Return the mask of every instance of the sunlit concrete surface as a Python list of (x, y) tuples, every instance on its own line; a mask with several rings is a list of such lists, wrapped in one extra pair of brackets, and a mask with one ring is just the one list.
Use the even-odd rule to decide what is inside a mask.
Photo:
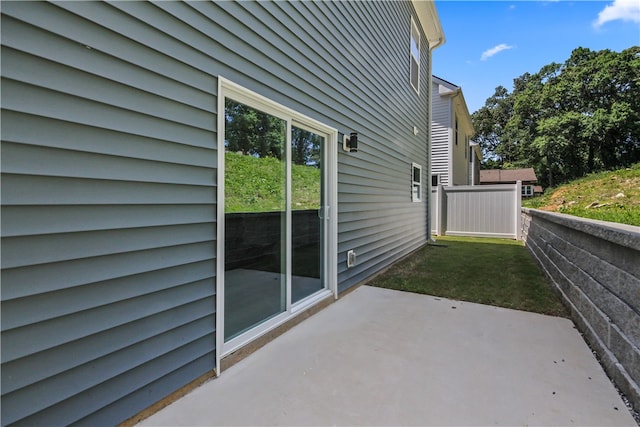
[(386, 425), (473, 425), (636, 426), (635, 422), (604, 372), (570, 320), (554, 317), (377, 288), (363, 286), (290, 330), (212, 380), (142, 422), (145, 426), (210, 425)]

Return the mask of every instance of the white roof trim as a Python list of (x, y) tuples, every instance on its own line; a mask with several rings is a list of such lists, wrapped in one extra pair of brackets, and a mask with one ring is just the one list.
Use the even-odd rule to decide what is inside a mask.
[(460, 93), (461, 89), (457, 86), (454, 90), (444, 85), (440, 84), (438, 86), (438, 91), (439, 95), (444, 96), (454, 96), (459, 93)]
[(420, 0), (411, 0), (417, 13), (422, 28), (425, 33), (429, 43), (429, 50), (432, 50), (445, 43), (445, 38), (439, 18), (436, 10), (434, 1)]
[(459, 114), (464, 117), (463, 124), (467, 130), (468, 134), (472, 136), (475, 132), (475, 129), (474, 129), (469, 111), (461, 89), (460, 88), (456, 96), (452, 99), (454, 99), (454, 106)]
[(432, 75), (432, 78), (433, 82), (437, 83), (441, 86), (448, 89), (453, 91), (459, 88), (460, 87), (456, 85), (439, 77), (435, 75)]
[(436, 76), (432, 76), (432, 82), (438, 84), (438, 95), (444, 97), (449, 97), (451, 98), (457, 113), (463, 118), (463, 125), (467, 130), (468, 134), (473, 135), (475, 131), (471, 120), (471, 116), (461, 87), (440, 78)]

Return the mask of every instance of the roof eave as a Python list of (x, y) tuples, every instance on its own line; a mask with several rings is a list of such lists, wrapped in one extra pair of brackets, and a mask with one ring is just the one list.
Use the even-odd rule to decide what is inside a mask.
[(429, 43), (429, 50), (433, 50), (445, 43), (445, 36), (433, 1), (417, 0), (412, 0), (412, 2), (416, 11), (421, 25)]
[(465, 99), (461, 87), (456, 97), (458, 102), (458, 105), (464, 117), (468, 132), (472, 135), (475, 134), (475, 129), (472, 122), (470, 113)]

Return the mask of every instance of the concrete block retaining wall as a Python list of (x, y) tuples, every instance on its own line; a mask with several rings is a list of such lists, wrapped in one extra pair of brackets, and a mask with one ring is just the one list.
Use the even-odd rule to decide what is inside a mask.
[(616, 385), (627, 395), (636, 410), (640, 410), (640, 227), (629, 226), (580, 218), (525, 208), (522, 212), (522, 235), (527, 247), (560, 293), (570, 309), (574, 321), (600, 359), (605, 369)]

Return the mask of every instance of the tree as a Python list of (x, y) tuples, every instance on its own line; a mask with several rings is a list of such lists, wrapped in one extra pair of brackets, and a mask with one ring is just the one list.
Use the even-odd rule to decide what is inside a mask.
[(286, 128), (284, 120), (234, 101), (227, 98), (225, 105), (225, 146), (228, 151), (237, 152), (258, 157), (272, 157), (282, 160), (284, 156), (284, 145), (286, 141), (285, 132)]
[[(496, 88), (496, 93), (472, 116), (477, 133), (475, 138), (486, 149), (485, 158), (499, 159), (501, 165), (534, 167), (539, 178), (544, 185), (552, 185), (596, 171), (622, 167), (640, 161), (640, 47), (635, 46), (618, 53), (608, 50), (594, 51), (578, 47), (563, 64), (552, 63), (543, 67), (535, 74), (526, 73), (515, 79), (513, 92), (509, 94), (503, 87)], [(505, 110), (509, 114), (505, 122)]]
[(320, 167), (321, 145), (322, 139), (320, 136), (296, 127), (292, 127), (292, 161), (294, 164)]
[(503, 131), (512, 113), (513, 107), (512, 100), (506, 88), (499, 86), (495, 90), (494, 95), (486, 100), (485, 105), (477, 111), (473, 113), (471, 117), (473, 125), (476, 130), (474, 141), (479, 144), (482, 150), (484, 160), (483, 163), (489, 162), (496, 162), (500, 163), (501, 157), (496, 151), (500, 144)]
[[(286, 132), (286, 125), (284, 120), (227, 98), (225, 102), (225, 146), (227, 151), (236, 152), (261, 158), (272, 157), (283, 161), (285, 154)], [(308, 131), (292, 126), (291, 137), (291, 150), (292, 162), (295, 164), (320, 167), (320, 161), (321, 137)]]

